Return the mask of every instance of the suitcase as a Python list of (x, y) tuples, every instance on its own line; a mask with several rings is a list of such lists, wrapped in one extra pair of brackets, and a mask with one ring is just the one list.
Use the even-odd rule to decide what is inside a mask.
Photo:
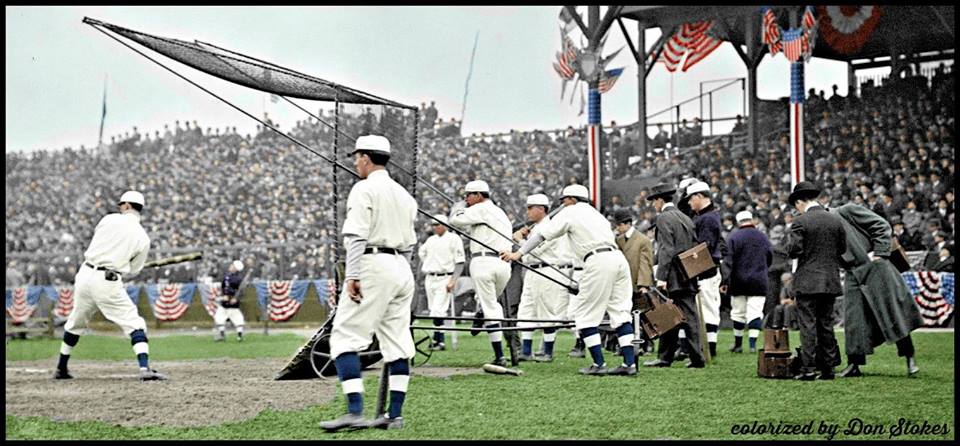
[(680, 263), (681, 269), (687, 280), (695, 279), (703, 273), (717, 266), (712, 258), (706, 243), (701, 243), (677, 255), (677, 258)]
[(646, 293), (636, 293), (635, 298), (640, 301), (639, 308), (643, 308), (641, 315), (641, 327), (648, 338), (655, 339), (667, 332), (673, 329), (686, 320), (679, 308), (671, 302), (666, 299), (659, 290), (653, 288), (651, 292), (657, 294), (652, 296), (650, 292)]
[(773, 354), (790, 356), (789, 337), (789, 330), (785, 329), (768, 329), (764, 329), (764, 349), (768, 355)]
[(774, 354), (767, 353), (763, 350), (759, 350), (758, 357), (758, 367), (757, 372), (759, 377), (777, 379), (789, 379), (794, 377), (796, 368), (794, 362), (799, 360), (799, 358), (790, 356), (788, 351), (786, 356), (778, 353)]
[(911, 270), (911, 266), (907, 257), (906, 253), (896, 238), (892, 238), (889, 260), (895, 267), (901, 273)]

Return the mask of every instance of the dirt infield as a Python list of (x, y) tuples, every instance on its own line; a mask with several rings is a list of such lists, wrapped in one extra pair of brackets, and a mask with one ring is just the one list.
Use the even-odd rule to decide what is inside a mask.
[[(150, 365), (170, 377), (168, 382), (139, 382), (135, 363), (131, 361), (72, 361), (70, 368), (73, 380), (51, 380), (54, 364), (49, 361), (19, 361), (6, 363), (6, 413), (11, 415), (48, 417), (56, 421), (97, 421), (124, 426), (162, 425), (167, 426), (202, 426), (245, 420), (253, 417), (265, 409), (294, 410), (331, 401), (338, 390), (335, 380), (274, 381), (273, 376), (286, 364), (287, 359), (215, 359), (191, 361), (155, 361)], [(412, 370), (413, 375), (439, 377), (480, 372), (480, 369), (462, 368), (418, 367)], [(373, 368), (363, 372), (378, 374), (380, 368)], [(367, 391), (368, 397), (375, 397), (375, 392)]]

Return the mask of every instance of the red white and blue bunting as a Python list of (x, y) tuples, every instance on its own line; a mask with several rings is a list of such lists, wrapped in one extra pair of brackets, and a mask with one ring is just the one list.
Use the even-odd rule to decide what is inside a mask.
[(190, 283), (183, 284), (177, 283), (169, 283), (161, 285), (154, 284), (146, 285), (146, 289), (150, 304), (156, 319), (160, 321), (174, 321), (180, 318), (187, 310), (193, 298), (193, 295), (196, 290), (196, 283)]
[(42, 288), (43, 287), (25, 286), (6, 289), (6, 311), (14, 324), (21, 324), (27, 321), (34, 313), (37, 310)]
[(213, 283), (211, 284), (198, 284), (198, 289), (201, 295), (201, 303), (209, 315), (213, 317), (219, 305), (218, 301), (222, 295), (220, 283)]
[(767, 7), (762, 7), (762, 43), (767, 45), (771, 55), (775, 55), (782, 51), (790, 62), (796, 62), (800, 60), (807, 61), (811, 56), (815, 45), (818, 21), (812, 6), (807, 6), (803, 15), (800, 28), (793, 28), (785, 30), (781, 29), (777, 23), (776, 15), (773, 10)]
[(942, 326), (949, 320), (953, 312), (955, 287), (955, 274), (950, 272), (936, 272), (922, 271), (920, 272), (907, 272), (901, 273), (907, 286), (913, 295), (924, 321), (925, 326), (935, 327)]
[(842, 6), (818, 6), (817, 11), (821, 19), (823, 39), (836, 53), (851, 55), (856, 54), (871, 37), (882, 15), (882, 8), (877, 6), (840, 5)]
[(309, 285), (313, 282), (310, 280), (259, 281), (254, 282), (260, 308), (267, 308), (268, 316), (271, 321), (277, 322), (286, 321), (295, 315), (304, 301)]

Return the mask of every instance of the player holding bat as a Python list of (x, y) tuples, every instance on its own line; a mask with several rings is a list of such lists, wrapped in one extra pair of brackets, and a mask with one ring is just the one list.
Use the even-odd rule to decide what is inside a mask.
[(146, 325), (124, 288), (122, 277), (136, 275), (143, 268), (150, 246), (150, 239), (140, 223), (144, 199), (139, 191), (127, 191), (121, 197), (118, 204), (120, 212), (107, 215), (98, 222), (93, 238), (84, 254), (84, 261), (75, 277), (75, 305), (68, 317), (65, 325), (59, 360), (54, 379), (72, 379), (66, 367), (72, 350), (77, 344), (80, 336), (85, 332), (88, 323), (98, 309), (104, 317), (122, 328), (125, 334), (129, 336), (140, 367), (139, 377), (140, 381), (157, 380), (167, 380), (165, 376), (148, 367), (148, 340), (146, 336)]
[(241, 310), (239, 301), (241, 285), (244, 278), (241, 273), (244, 268), (243, 261), (236, 260), (231, 263), (223, 279), (221, 289), (222, 295), (218, 303), (217, 309), (214, 315), (214, 321), (219, 333), (215, 339), (216, 342), (225, 341), (225, 327), (228, 319), (233, 324), (237, 332), (238, 341), (242, 343), (245, 320)]

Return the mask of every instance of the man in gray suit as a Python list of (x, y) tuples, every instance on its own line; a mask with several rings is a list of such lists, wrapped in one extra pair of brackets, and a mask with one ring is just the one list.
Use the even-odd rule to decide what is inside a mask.
[(678, 254), (696, 245), (696, 234), (692, 221), (671, 202), (676, 189), (673, 185), (661, 183), (653, 187), (648, 198), (659, 213), (656, 222), (656, 240), (658, 248), (655, 257), (657, 268), (655, 274), (656, 286), (666, 292), (675, 305), (679, 307), (687, 320), (676, 328), (662, 335), (660, 339), (658, 360), (644, 362), (645, 367), (669, 367), (674, 360), (678, 339), (678, 330), (687, 330), (686, 344), (690, 360), (687, 368), (704, 368), (705, 362), (699, 340), (699, 320), (695, 297), (698, 290), (697, 280), (686, 280), (675, 259)]
[[(833, 330), (833, 310), (836, 298), (843, 293), (840, 281), (840, 267), (841, 257), (846, 250), (846, 236), (841, 218), (828, 212), (816, 201), (821, 191), (812, 183), (804, 181), (797, 184), (789, 197), (789, 202), (802, 214), (795, 219), (787, 236), (786, 249), (790, 257), (798, 259), (794, 282), (802, 347), (801, 352), (802, 369), (796, 379), (806, 381), (817, 379), (834, 379), (833, 367), (840, 364), (839, 350)], [(815, 368), (820, 370), (820, 376), (814, 373)]]

